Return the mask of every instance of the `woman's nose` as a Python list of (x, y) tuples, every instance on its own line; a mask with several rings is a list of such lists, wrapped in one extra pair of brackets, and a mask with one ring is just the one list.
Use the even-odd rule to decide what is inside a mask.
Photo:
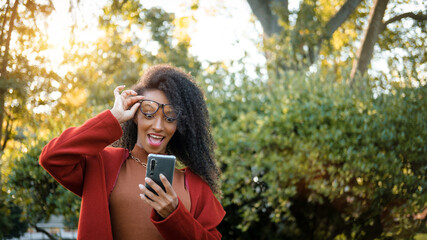
[[(165, 121), (163, 117), (164, 116), (159, 116), (155, 116), (153, 125), (153, 129), (156, 131), (160, 131), (163, 130), (164, 126), (164, 121)], [(160, 114), (162, 114), (161, 112)], [(157, 112), (156, 114), (157, 115)]]

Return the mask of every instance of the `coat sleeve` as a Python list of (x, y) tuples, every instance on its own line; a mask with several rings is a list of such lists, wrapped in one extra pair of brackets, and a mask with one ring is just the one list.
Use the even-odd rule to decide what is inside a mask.
[(165, 219), (161, 220), (159, 215), (153, 210), (151, 216), (151, 220), (165, 239), (195, 239), (206, 240), (221, 239), (222, 236), (216, 228), (222, 220), (225, 215), (225, 211), (207, 184), (203, 182), (203, 183), (192, 184), (190, 185), (191, 201), (191, 212), (186, 209), (180, 200), (176, 210), (169, 216)]
[(122, 131), (120, 125), (108, 109), (95, 117), (85, 122), (82, 126), (70, 128), (66, 130), (58, 137), (51, 140), (43, 149), (39, 159), (40, 165), (62, 185), (80, 197), (82, 192), (84, 177), (84, 173), (86, 156), (96, 155), (100, 153), (103, 149), (116, 140), (122, 135)]

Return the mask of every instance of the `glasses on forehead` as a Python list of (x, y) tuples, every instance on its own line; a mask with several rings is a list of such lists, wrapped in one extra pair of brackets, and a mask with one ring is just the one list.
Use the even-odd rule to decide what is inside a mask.
[(167, 122), (171, 122), (175, 121), (178, 117), (178, 113), (173, 107), (171, 104), (162, 104), (157, 102), (153, 100), (140, 100), (140, 111), (144, 114), (147, 119), (153, 119), (155, 114), (159, 109), (161, 107), (165, 118)]

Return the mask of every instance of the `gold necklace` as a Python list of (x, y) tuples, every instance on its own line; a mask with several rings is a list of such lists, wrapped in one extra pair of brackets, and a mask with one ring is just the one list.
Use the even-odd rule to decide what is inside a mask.
[(129, 152), (129, 156), (144, 167), (146, 168), (147, 166), (147, 164), (143, 162), (139, 159), (134, 156), (133, 156), (131, 152)]

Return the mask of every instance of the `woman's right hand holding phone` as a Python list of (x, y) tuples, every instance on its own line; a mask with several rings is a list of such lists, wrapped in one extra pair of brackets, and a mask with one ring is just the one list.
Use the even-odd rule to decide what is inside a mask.
[(164, 190), (152, 180), (149, 178), (145, 178), (146, 183), (158, 194), (153, 193), (149, 190), (143, 185), (139, 183), (139, 187), (143, 194), (140, 194), (140, 198), (148, 204), (164, 219), (168, 217), (178, 206), (179, 202), (178, 197), (176, 193), (170, 183), (164, 175), (160, 173), (160, 179), (165, 187), (166, 191), (162, 191)]
[[(118, 121), (120, 124), (129, 120), (133, 118), (140, 104), (138, 101), (143, 99), (145, 97), (141, 96), (138, 96), (136, 92), (132, 90), (127, 90), (121, 91), (126, 87), (123, 85), (115, 88), (114, 91), (115, 100), (113, 108), (112, 107), (111, 112)], [(122, 91), (121, 93), (119, 92)]]

